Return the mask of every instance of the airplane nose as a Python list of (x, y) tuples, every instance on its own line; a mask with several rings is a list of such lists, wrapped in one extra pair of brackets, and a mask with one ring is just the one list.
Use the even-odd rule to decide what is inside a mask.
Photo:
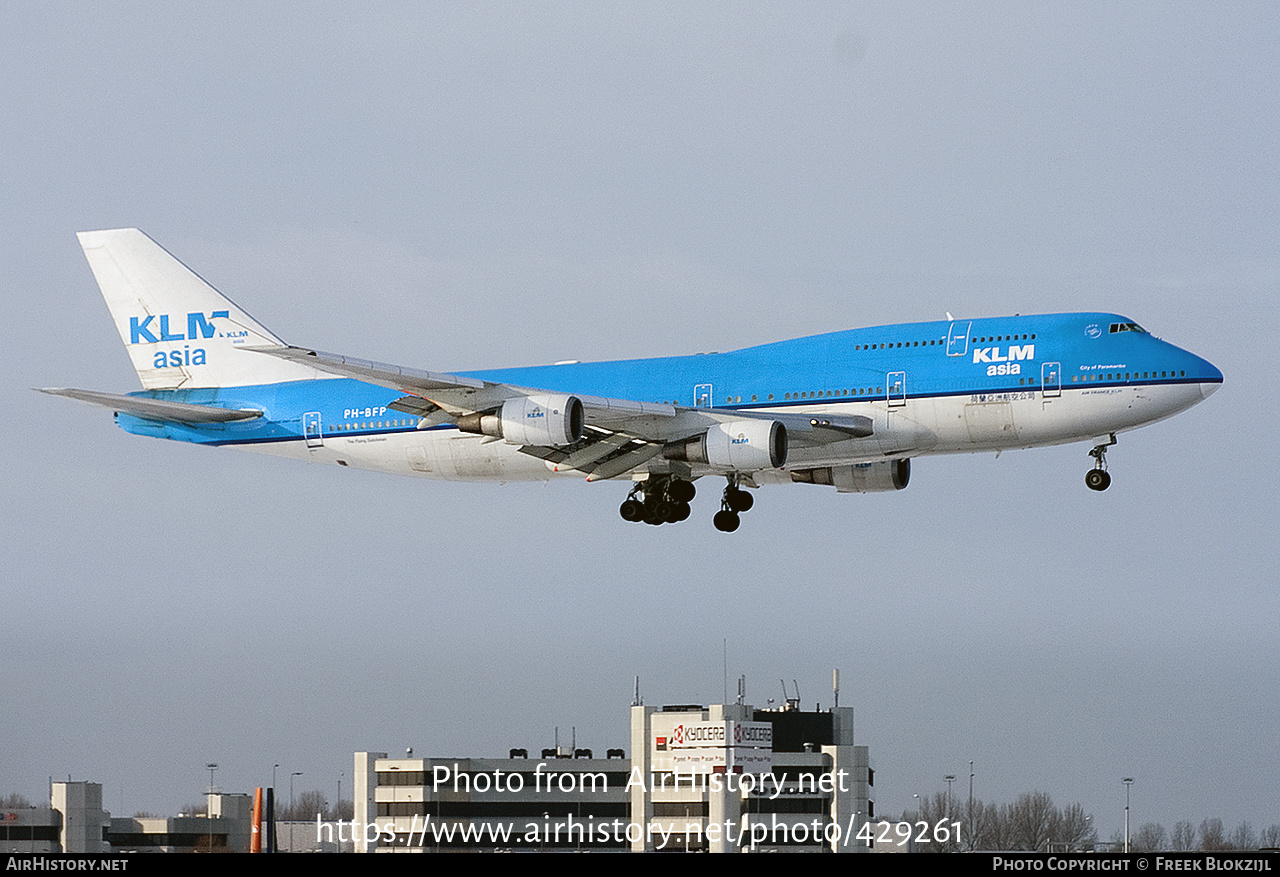
[(1202, 396), (1202, 399), (1206, 399), (1221, 387), (1223, 380), (1223, 376), (1222, 372), (1210, 363), (1201, 359), (1201, 370), (1202, 380), (1199, 385)]

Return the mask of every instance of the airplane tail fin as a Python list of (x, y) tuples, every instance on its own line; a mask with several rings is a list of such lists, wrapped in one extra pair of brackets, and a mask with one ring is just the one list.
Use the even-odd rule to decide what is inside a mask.
[(151, 390), (241, 386), (330, 377), (309, 366), (235, 349), (239, 347), (284, 347), (285, 343), (138, 229), (118, 229), (77, 233), (79, 241), (144, 388)]

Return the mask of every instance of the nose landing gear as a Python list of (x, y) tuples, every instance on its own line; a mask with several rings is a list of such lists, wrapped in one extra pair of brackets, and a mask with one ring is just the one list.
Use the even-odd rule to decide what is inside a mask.
[(1086, 486), (1095, 491), (1104, 491), (1110, 486), (1111, 478), (1107, 470), (1105, 457), (1107, 448), (1116, 444), (1115, 434), (1110, 434), (1108, 441), (1098, 444), (1088, 452), (1095, 460), (1095, 467), (1086, 473), (1085, 480)]
[(715, 528), (723, 532), (732, 532), (737, 530), (740, 524), (740, 519), (739, 515), (751, 509), (754, 503), (752, 495), (738, 486), (735, 476), (730, 475), (722, 499), (722, 509), (714, 516), (713, 521)]

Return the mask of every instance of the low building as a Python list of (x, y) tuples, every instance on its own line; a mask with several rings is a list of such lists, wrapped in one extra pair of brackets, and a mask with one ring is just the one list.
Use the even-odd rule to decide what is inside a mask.
[(247, 794), (208, 794), (208, 809), (206, 815), (181, 815), (174, 817), (150, 817), (112, 818), (107, 836), (112, 852), (249, 852), (252, 800)]
[(512, 750), (506, 758), (390, 758), (384, 753), (356, 752), (354, 818), (348, 822), (317, 822), (316, 843), (353, 843), (357, 852), (414, 852), (455, 850), (714, 851), (766, 850), (854, 852), (868, 849), (855, 839), (864, 822), (875, 817), (871, 792), (874, 781), (866, 747), (854, 745), (852, 708), (803, 713), (794, 702), (779, 710), (757, 710), (747, 704), (631, 708), (631, 759), (620, 749), (608, 750), (602, 759), (589, 750), (545, 750), (534, 759), (524, 750)]
[(23, 807), (0, 810), (0, 851), (8, 853), (61, 853), (62, 814), (51, 807)]

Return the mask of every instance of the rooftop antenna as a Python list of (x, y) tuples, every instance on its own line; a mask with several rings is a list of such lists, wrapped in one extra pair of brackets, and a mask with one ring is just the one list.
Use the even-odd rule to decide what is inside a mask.
[(722, 644), (723, 654), (723, 669), (722, 673), (723, 695), (722, 703), (728, 703), (727, 690), (727, 637), (725, 637)]
[(796, 697), (792, 698), (788, 695), (785, 684), (785, 680), (780, 680), (783, 691), (783, 704), (782, 709), (786, 711), (794, 710), (798, 710), (800, 705), (798, 685), (793, 678), (796, 689)]
[(633, 702), (632, 706), (639, 706), (643, 704), (640, 694), (640, 678), (637, 674), (635, 677)]
[(834, 668), (833, 673), (832, 681), (834, 700), (834, 707), (838, 709), (839, 703), (839, 668)]
[(745, 675), (740, 675), (738, 682), (738, 691), (737, 704), (742, 705), (745, 701)]

